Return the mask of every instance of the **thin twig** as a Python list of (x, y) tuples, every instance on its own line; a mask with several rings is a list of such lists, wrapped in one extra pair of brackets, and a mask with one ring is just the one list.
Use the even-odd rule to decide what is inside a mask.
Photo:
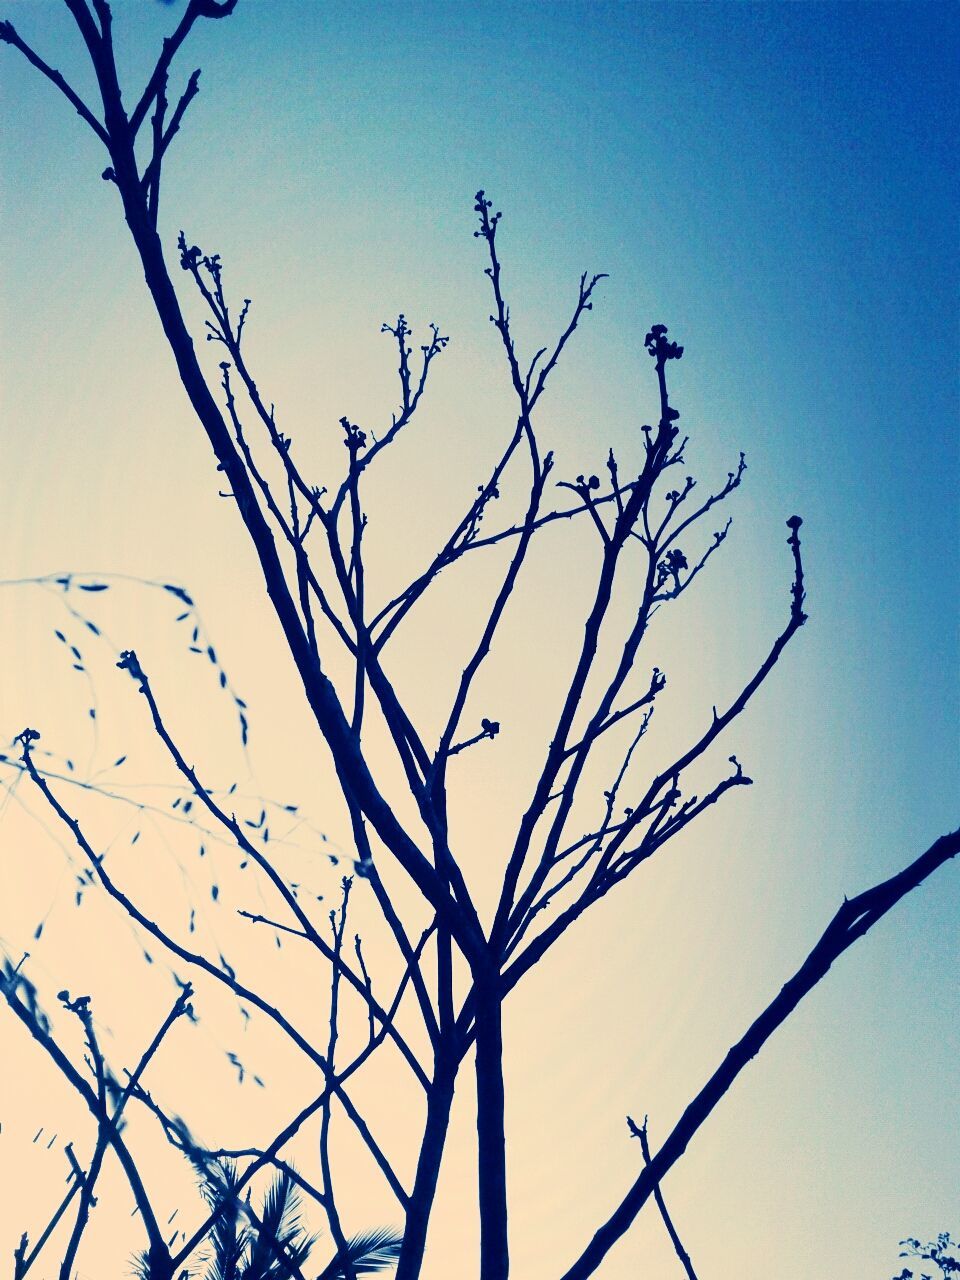
[[(682, 1243), (665, 1203), (659, 1181), (654, 1188), (654, 1198), (671, 1242), (689, 1280), (698, 1280), (689, 1255)], [(646, 1166), (650, 1165), (651, 1157), (647, 1135), (648, 1120), (645, 1115), (642, 1126), (637, 1126), (631, 1117), (627, 1116), (627, 1124), (632, 1136), (639, 1138), (643, 1157)]]

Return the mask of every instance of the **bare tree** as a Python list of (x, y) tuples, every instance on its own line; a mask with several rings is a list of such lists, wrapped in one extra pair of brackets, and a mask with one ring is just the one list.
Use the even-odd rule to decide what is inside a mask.
[[(10, 968), (3, 987), (9, 1005), (84, 1098), (97, 1120), (98, 1141), (87, 1173), (75, 1172), (80, 1204), (67, 1266), (79, 1242), (100, 1163), (110, 1147), (129, 1177), (148, 1237), (147, 1274), (163, 1280), (192, 1268), (198, 1248), (235, 1209), (254, 1175), (269, 1165), (307, 1190), (325, 1213), (338, 1254), (327, 1273), (352, 1277), (366, 1270), (339, 1212), (329, 1134), (336, 1115), (354, 1126), (395, 1197), (403, 1219), (397, 1276), (412, 1280), (420, 1273), (458, 1073), (469, 1058), (475, 1073), (481, 1280), (506, 1280), (509, 1270), (502, 1013), (510, 993), (579, 919), (732, 790), (752, 783), (736, 756), (705, 787), (695, 781), (807, 620), (799, 515), (787, 519), (790, 578), (782, 625), (735, 696), (709, 713), (701, 730), (654, 776), (643, 776), (635, 755), (667, 680), (662, 670), (640, 670), (641, 649), (656, 614), (685, 595), (725, 540), (730, 521), (714, 526), (715, 515), (744, 479), (744, 457), (705, 497), (690, 474), (668, 373), (684, 351), (658, 323), (644, 337), (659, 397), (656, 422), (640, 428), (638, 458), (607, 456), (597, 473), (555, 480), (556, 460), (541, 444), (537, 417), (558, 362), (593, 307), (604, 275), (583, 273), (566, 323), (530, 356), (514, 337), (500, 248), (501, 215), (481, 190), (473, 208), (515, 420), (444, 542), (399, 591), (384, 599), (365, 554), (367, 473), (413, 421), (448, 339), (433, 325), (419, 347), (404, 314), (383, 327), (397, 350), (397, 406), (380, 432), (340, 419), (347, 466), (328, 489), (303, 472), (295, 447), (249, 365), (245, 342), (250, 301), (232, 299), (221, 259), (179, 236), (179, 266), (206, 308), (206, 338), (222, 351), (218, 379), (209, 380), (194, 348), (156, 226), (164, 162), (200, 82), (194, 70), (172, 107), (167, 95), (173, 59), (198, 21), (229, 17), (237, 0), (190, 0), (140, 95), (122, 97), (107, 0), (65, 0), (89, 54), (102, 105), (93, 108), (5, 21), (0, 32), (70, 103), (107, 150), (103, 178), (114, 185), (184, 391), (210, 446), (251, 548), (306, 702), (332, 759), (352, 825), (356, 873), (371, 890), (402, 958), (404, 976), (388, 1000), (378, 999), (358, 938), (351, 958), (346, 941), (351, 878), (344, 879), (342, 902), (324, 924), (304, 905), (271, 854), (214, 794), (167, 727), (163, 697), (133, 651), (120, 656), (157, 734), (199, 810), (261, 875), (281, 903), (281, 919), (247, 913), (249, 920), (294, 935), (310, 946), (330, 973), (329, 1028), (320, 1044), (234, 967), (182, 942), (119, 884), (35, 755), (36, 731), (21, 733), (20, 765), (86, 858), (89, 874), (141, 930), (191, 971), (223, 986), (278, 1029), (313, 1064), (323, 1084), (264, 1148), (206, 1149), (139, 1084), (143, 1069), (165, 1032), (189, 1006), (183, 997), (109, 1110), (108, 1077), (81, 1000), (65, 1001), (87, 1029), (95, 1086), (68, 1062), (28, 999), (21, 974)], [(576, 521), (597, 546), (597, 575), (582, 591), (583, 632), (562, 698), (540, 745), (535, 782), (509, 847), (499, 851), (502, 887), (491, 919), (483, 919), (449, 808), (449, 777), (456, 757), (496, 740), (500, 723), (473, 711), (478, 681), (541, 535), (558, 521)], [(960, 849), (958, 831), (943, 836), (895, 875), (843, 903), (805, 960), (729, 1051), (654, 1153), (642, 1137), (643, 1168), (562, 1279), (589, 1277), (654, 1196), (682, 1264), (693, 1270), (660, 1194), (660, 1183), (749, 1061), (847, 948)], [(414, 694), (390, 675), (391, 643), (439, 579), (493, 546), (507, 555), (487, 603), (478, 605), (439, 733), (429, 736), (417, 722)], [(152, 1110), (172, 1144), (206, 1169), (244, 1162), (178, 1249), (162, 1238), (137, 1164), (120, 1136), (119, 1113), (131, 1098)], [(406, 1186), (350, 1096), (353, 1077), (390, 1042), (424, 1094), (423, 1128), (412, 1185)], [(320, 1117), (319, 1189), (284, 1163), (283, 1148), (310, 1118)], [(340, 1045), (342, 1001), (358, 999), (369, 1030), (362, 1050), (345, 1060)], [(627, 574), (634, 585), (628, 623), (622, 630), (613, 595)], [(395, 758), (387, 768), (364, 745), (374, 733), (387, 734)], [(399, 868), (415, 890), (416, 916), (405, 914), (392, 869)], [(491, 518), (506, 486), (524, 496), (514, 517)], [(334, 680), (332, 654), (350, 663), (350, 679)], [(277, 1274), (302, 1274), (292, 1253)]]

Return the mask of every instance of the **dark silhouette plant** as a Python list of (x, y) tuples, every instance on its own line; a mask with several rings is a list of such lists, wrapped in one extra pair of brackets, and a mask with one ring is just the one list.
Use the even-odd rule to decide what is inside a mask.
[[(939, 1280), (949, 1280), (949, 1277), (960, 1275), (960, 1242), (953, 1241), (949, 1233), (944, 1232), (939, 1234), (935, 1240), (922, 1244), (917, 1238), (908, 1238), (900, 1242), (901, 1246), (900, 1258), (916, 1258), (926, 1262), (933, 1262), (939, 1271)], [(905, 1267), (891, 1280), (938, 1280), (927, 1267), (918, 1273), (911, 1268)]]
[[(240, 1176), (233, 1161), (214, 1162), (206, 1160), (198, 1148), (196, 1158), (202, 1170), (202, 1191), (216, 1219), (209, 1236), (211, 1251), (197, 1280), (303, 1280), (303, 1269), (319, 1238), (305, 1230), (300, 1218), (300, 1200), (293, 1170), (283, 1170), (270, 1182), (258, 1211), (239, 1191)], [(349, 1274), (360, 1276), (378, 1273), (396, 1263), (402, 1238), (395, 1232), (383, 1227), (359, 1234), (348, 1241), (346, 1254), (335, 1256), (318, 1274), (316, 1280), (345, 1280)], [(148, 1254), (143, 1253), (133, 1262), (137, 1280), (155, 1280)], [(185, 1270), (183, 1277), (194, 1274)]]

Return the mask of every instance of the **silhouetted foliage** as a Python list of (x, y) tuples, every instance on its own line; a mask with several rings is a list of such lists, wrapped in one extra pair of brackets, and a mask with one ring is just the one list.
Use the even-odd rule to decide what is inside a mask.
[(923, 1244), (916, 1238), (907, 1238), (901, 1242), (900, 1258), (915, 1258), (935, 1264), (939, 1272), (939, 1278), (926, 1267), (918, 1272), (906, 1266), (891, 1280), (947, 1280), (948, 1277), (960, 1274), (960, 1243), (953, 1241), (949, 1233), (940, 1233), (934, 1241)]
[[(210, 1255), (202, 1264), (201, 1280), (302, 1280), (304, 1266), (317, 1243), (317, 1235), (307, 1233), (300, 1220), (300, 1202), (293, 1170), (283, 1170), (271, 1181), (258, 1210), (254, 1210), (249, 1197), (239, 1194), (240, 1177), (233, 1161), (201, 1162), (203, 1193), (216, 1220), (210, 1232)], [(349, 1239), (345, 1254), (336, 1256), (318, 1273), (317, 1280), (341, 1280), (349, 1270), (359, 1276), (375, 1274), (392, 1265), (398, 1257), (401, 1240), (397, 1233), (387, 1229), (376, 1229)], [(149, 1255), (141, 1254), (135, 1261), (134, 1268), (139, 1280), (153, 1280)]]

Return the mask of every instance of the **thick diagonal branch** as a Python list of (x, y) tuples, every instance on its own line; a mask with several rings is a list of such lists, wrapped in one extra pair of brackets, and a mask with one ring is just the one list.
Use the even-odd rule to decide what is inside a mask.
[(584, 1280), (593, 1275), (612, 1246), (623, 1236), (655, 1189), (747, 1065), (811, 990), (823, 979), (834, 962), (908, 894), (960, 851), (960, 828), (941, 837), (919, 857), (895, 875), (843, 903), (802, 965), (732, 1048), (712, 1076), (687, 1107), (664, 1144), (641, 1173), (610, 1217), (597, 1231), (584, 1252), (564, 1274), (560, 1280)]

